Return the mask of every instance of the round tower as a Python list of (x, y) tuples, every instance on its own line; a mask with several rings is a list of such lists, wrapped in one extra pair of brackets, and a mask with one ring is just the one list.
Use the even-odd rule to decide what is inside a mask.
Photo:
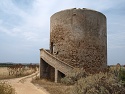
[(59, 59), (77, 68), (83, 68), (87, 71), (91, 72), (92, 73), (100, 71), (103, 71), (107, 66), (107, 41), (106, 22), (106, 16), (101, 13), (97, 11), (83, 8), (84, 9), (79, 9), (73, 8), (75, 9), (69, 9), (61, 11), (56, 13), (51, 16), (50, 27), (50, 48), (51, 54), (52, 54)]

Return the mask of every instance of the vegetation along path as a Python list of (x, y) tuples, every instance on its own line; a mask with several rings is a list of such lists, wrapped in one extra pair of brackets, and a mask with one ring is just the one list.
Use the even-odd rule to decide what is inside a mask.
[(37, 75), (39, 73), (37, 72), (35, 73), (34, 73), (31, 75), (19, 78), (9, 79), (4, 81), (10, 82), (9, 83), (13, 86), (11, 87), (15, 88), (16, 94), (49, 94), (44, 88), (40, 87), (38, 87), (32, 84), (31, 82), (33, 77)]

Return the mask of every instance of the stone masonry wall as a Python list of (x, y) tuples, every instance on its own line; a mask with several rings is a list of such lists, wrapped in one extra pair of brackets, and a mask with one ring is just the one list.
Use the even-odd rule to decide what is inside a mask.
[(63, 61), (75, 67), (79, 68), (83, 68), (87, 71), (91, 72), (92, 73), (100, 71), (103, 71), (107, 66), (107, 41), (106, 22), (106, 17), (101, 13), (93, 10), (85, 9), (67, 9), (69, 10), (65, 10), (58, 12), (51, 16), (51, 20), (50, 37), (50, 45), (51, 53), (58, 58)]

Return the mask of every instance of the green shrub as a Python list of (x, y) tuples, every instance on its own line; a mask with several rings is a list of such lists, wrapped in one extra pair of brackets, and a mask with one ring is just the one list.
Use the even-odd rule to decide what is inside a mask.
[(87, 78), (82, 78), (79, 80), (78, 81), (75, 85), (73, 89), (71, 94), (124, 94), (125, 90), (125, 88), (120, 84), (118, 79), (112, 74), (106, 73), (98, 73), (100, 74), (96, 74), (85, 77)]
[(121, 70), (119, 72), (119, 76), (120, 80), (125, 81), (125, 69), (121, 68)]
[(0, 94), (15, 94), (15, 90), (12, 88), (13, 87), (8, 84), (9, 83), (4, 82), (0, 82)]
[(123, 68), (121, 68), (119, 72), (119, 79), (122, 83), (124, 86), (125, 88), (125, 69)]
[(113, 70), (113, 66), (111, 70), (110, 68), (110, 73), (114, 74), (122, 83), (125, 87), (125, 68), (123, 67), (119, 67), (118, 69), (116, 65)]

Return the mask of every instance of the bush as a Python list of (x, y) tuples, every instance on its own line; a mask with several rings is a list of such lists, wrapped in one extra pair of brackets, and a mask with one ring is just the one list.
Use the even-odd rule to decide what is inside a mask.
[(61, 79), (61, 83), (65, 84), (66, 85), (72, 85), (76, 82), (74, 80), (69, 77), (65, 77)]
[(79, 80), (78, 81), (75, 85), (72, 91), (72, 94), (124, 94), (125, 90), (125, 88), (120, 84), (118, 79), (112, 74), (106, 73), (101, 73), (97, 74), (91, 75), (85, 78), (82, 78)]
[(9, 83), (4, 82), (0, 82), (0, 94), (15, 94), (15, 90), (12, 88), (13, 87), (8, 84)]
[(123, 68), (121, 68), (119, 72), (119, 79), (122, 83), (124, 86), (125, 88), (125, 69)]
[(81, 78), (88, 76), (88, 74), (84, 71), (86, 70), (76, 68), (74, 69), (65, 77), (61, 79), (61, 83), (63, 83), (67, 85), (73, 85), (74, 84)]
[(119, 79), (123, 81), (125, 81), (125, 69), (121, 68), (121, 70), (119, 72)]
[[(109, 72), (113, 74), (121, 81), (124, 86), (125, 86), (125, 68), (121, 66), (117, 67), (119, 66), (113, 66), (115, 67), (111, 67)], [(117, 63), (117, 65), (118, 65), (118, 64)]]

